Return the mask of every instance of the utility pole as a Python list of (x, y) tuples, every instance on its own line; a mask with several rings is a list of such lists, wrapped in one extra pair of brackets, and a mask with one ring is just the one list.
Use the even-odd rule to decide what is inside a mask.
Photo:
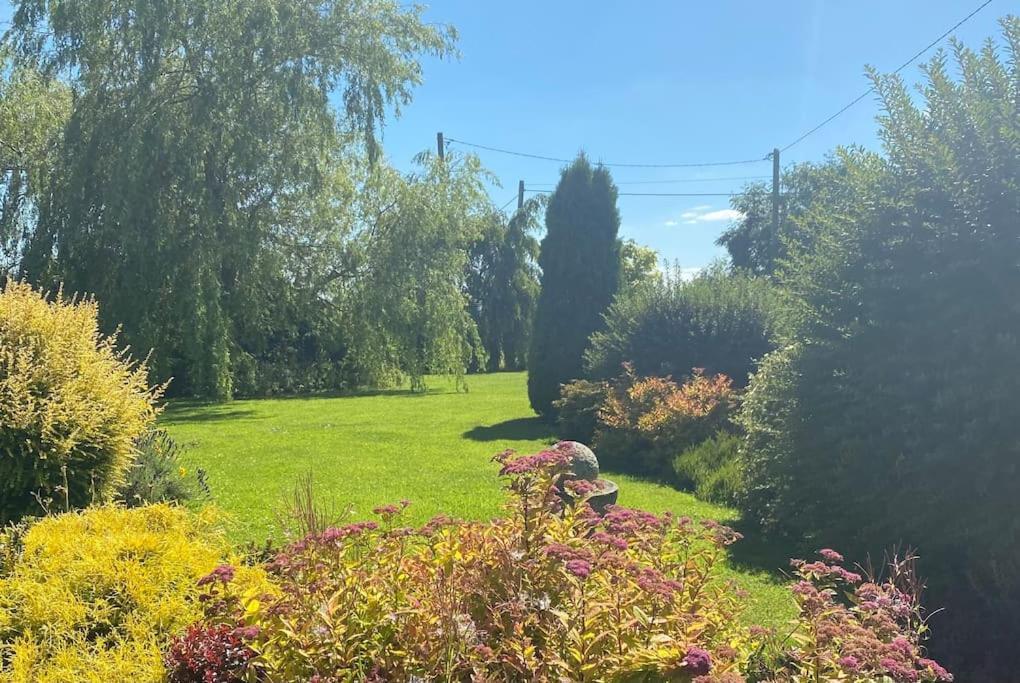
[(523, 180), (519, 180), (518, 191), (518, 196), (517, 207), (519, 211), (523, 207), (524, 199), (525, 185)]
[(774, 148), (771, 155), (773, 164), (772, 201), (772, 240), (778, 239), (779, 229), (779, 213), (780, 191), (780, 149)]
[(436, 139), (437, 137), (437, 146), (438, 158), (441, 160), (445, 160), (445, 147), (444, 136), (442, 132), (437, 132)]

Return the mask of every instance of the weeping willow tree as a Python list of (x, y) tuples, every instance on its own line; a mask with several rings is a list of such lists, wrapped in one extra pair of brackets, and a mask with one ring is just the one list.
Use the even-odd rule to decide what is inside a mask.
[(477, 325), (481, 343), (487, 357), (487, 364), (475, 366), (492, 372), (501, 369), (521, 370), (525, 367), (527, 350), (540, 286), (538, 269), (539, 241), (534, 235), (540, 228), (540, 212), (545, 204), (543, 196), (530, 199), (509, 217), (493, 207), (484, 223), (482, 237), (471, 246), (467, 277), (467, 285), (471, 315)]
[(491, 206), (482, 184), (486, 176), (476, 156), (437, 158), (426, 153), (418, 156), (419, 171), (403, 176), (389, 168), (377, 167), (362, 188), (363, 214), (358, 234), (358, 271), (349, 294), (352, 342), (351, 362), (361, 384), (376, 385), (408, 377), (413, 391), (424, 391), (426, 374), (449, 374), (461, 379), (472, 360), (484, 363), (484, 353), (478, 339), (477, 327), (467, 308), (466, 268), (471, 245), (479, 239)]
[[(337, 241), (322, 238), (323, 225), (351, 225), (326, 221), (327, 213), (338, 210), (329, 192), (347, 158), (377, 156), (376, 133), (385, 113), (409, 101), (412, 88), (421, 81), (420, 57), (452, 52), (453, 30), (425, 23), (419, 7), (406, 7), (393, 0), (171, 0), (156, 3), (127, 0), (75, 3), (52, 0), (15, 0), (13, 21), (7, 40), (19, 67), (33, 70), (59, 82), (70, 94), (70, 110), (32, 228), (21, 246), (21, 273), (32, 280), (98, 295), (107, 324), (123, 323), (124, 338), (136, 348), (155, 348), (154, 374), (175, 377), (175, 391), (227, 398), (233, 393), (236, 373), (265, 339), (260, 322), (303, 302), (291, 294), (311, 260), (337, 261), (342, 254), (319, 255)], [(314, 300), (320, 292), (298, 290)]]
[(64, 84), (47, 79), (30, 67), (12, 65), (9, 50), (1, 49), (0, 54), (0, 70), (7, 75), (0, 82), (0, 282), (16, 272), (37, 219), (40, 202), (45, 200), (45, 192), (53, 185), (50, 181), (59, 149), (62, 131), (70, 112), (70, 91)]

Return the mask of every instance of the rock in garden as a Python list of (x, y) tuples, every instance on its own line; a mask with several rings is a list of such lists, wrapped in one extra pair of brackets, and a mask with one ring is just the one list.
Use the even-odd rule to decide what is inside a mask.
[(557, 450), (567, 453), (570, 460), (570, 467), (574, 478), (595, 482), (599, 476), (599, 466), (598, 461), (594, 453), (588, 446), (576, 441), (561, 441), (556, 446)]

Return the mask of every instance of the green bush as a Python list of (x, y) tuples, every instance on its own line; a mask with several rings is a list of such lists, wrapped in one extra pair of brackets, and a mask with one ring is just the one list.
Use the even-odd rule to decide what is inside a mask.
[(180, 460), (182, 449), (163, 429), (152, 429), (137, 442), (137, 456), (126, 474), (125, 483), (118, 491), (117, 499), (130, 507), (162, 502), (176, 502), (181, 503), (198, 499), (208, 499), (212, 497), (205, 476), (205, 471), (200, 468), (191, 473)]
[(557, 433), (561, 439), (577, 441), (587, 444), (592, 443), (598, 423), (598, 412), (604, 403), (610, 392), (610, 385), (606, 382), (593, 382), (585, 380), (574, 380), (561, 386), (560, 398), (553, 403), (557, 416)]
[(134, 460), (136, 439), (148, 429), (158, 413), (154, 403), (163, 388), (148, 386), (146, 364), (131, 362), (116, 345), (116, 338), (104, 336), (99, 332), (96, 303), (92, 300), (70, 301), (58, 294), (51, 301), (24, 283), (8, 282), (0, 293), (0, 524), (52, 509), (65, 510), (112, 499)]
[(1016, 299), (1020, 286), (1020, 65), (1020, 18), (1005, 19), (1007, 55), (1000, 59), (991, 47), (978, 53), (958, 47), (960, 80), (954, 80), (944, 57), (931, 62), (920, 105), (896, 77), (876, 77), (875, 84), (886, 111), (881, 123), (887, 158), (852, 162), (847, 182), (859, 202), (854, 212), (836, 211), (823, 202), (812, 210), (813, 247), (793, 253), (780, 275), (795, 303), (782, 348), (765, 359), (750, 385), (742, 418), (748, 433), (748, 488), (744, 505), (750, 515), (797, 538), (835, 543), (862, 557), (901, 542), (917, 547), (932, 599), (948, 609), (946, 651), (971, 680), (1005, 680), (1020, 667), (1014, 643), (1020, 632), (1020, 498), (1017, 494), (1020, 457), (1020, 310)]
[(735, 505), (742, 487), (743, 475), (743, 467), (740, 455), (742, 436), (728, 431), (720, 431), (714, 436), (683, 452), (674, 459), (673, 466), (677, 481), (680, 485), (693, 491), (698, 498), (724, 505)]
[(768, 281), (737, 272), (732, 273), (721, 266), (715, 266), (693, 280), (685, 281), (679, 271), (621, 293), (607, 311), (605, 329), (593, 333), (585, 357), (586, 375), (595, 380), (617, 376), (624, 362), (630, 362), (638, 374), (682, 377), (698, 366), (710, 374), (722, 373), (730, 377), (738, 387), (744, 386), (755, 362), (773, 348), (769, 333), (776, 295)]

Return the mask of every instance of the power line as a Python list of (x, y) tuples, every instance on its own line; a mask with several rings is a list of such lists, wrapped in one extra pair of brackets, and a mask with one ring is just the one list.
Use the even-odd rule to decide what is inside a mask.
[[(765, 159), (748, 159), (746, 160), (687, 163), (653, 164), (606, 162), (598, 162), (601, 166), (624, 168), (685, 168), (719, 166), (724, 166), (759, 163)], [(559, 163), (572, 163), (573, 160), (569, 159), (547, 156), (517, 151), (469, 142), (452, 138), (446, 138), (447, 142), (498, 153)]]
[(510, 204), (518, 198), (516, 194), (513, 197), (501, 207), (500, 211), (502, 211), (506, 209)]
[(737, 196), (738, 193), (651, 193), (629, 192), (620, 192), (618, 196), (643, 196), (666, 197), (728, 197)]
[[(761, 158), (727, 161), (676, 163), (653, 164), (649, 163), (636, 163), (602, 162), (602, 166), (622, 168), (686, 168), (731, 166), (764, 162), (771, 159), (773, 152)], [(956, 23), (914, 54), (893, 71), (893, 75), (898, 74), (989, 5), (993, 0), (986, 0)], [(450, 138), (446, 138), (447, 144), (456, 143), (464, 146), (502, 154), (558, 163), (571, 163), (571, 159), (550, 156), (518, 151)], [(874, 92), (876, 87), (872, 86), (831, 115), (779, 150), (783, 152), (798, 144), (837, 118)], [(717, 179), (686, 179), (674, 181), (637, 181), (621, 184), (664, 184), (672, 182), (706, 182)], [(644, 193), (620, 193), (621, 195), (640, 196), (700, 196), (693, 193), (688, 194)], [(732, 180), (751, 179), (759, 179), (754, 177), (732, 178)], [(702, 195), (706, 196), (723, 196), (721, 195)]]
[[(729, 197), (738, 196), (740, 193), (650, 193), (628, 192), (620, 192), (617, 196), (634, 196), (657, 197)], [(554, 190), (536, 189), (526, 189), (526, 191), (538, 194), (552, 194)]]
[[(912, 56), (891, 73), (895, 75), (899, 73), (969, 20), (993, 1), (986, 0), (983, 3), (954, 25)], [(800, 142), (831, 122), (875, 91), (875, 87), (874, 85), (836, 112), (780, 150), (784, 152)]]
[[(707, 182), (738, 181), (769, 179), (770, 175), (760, 175), (756, 176), (749, 176), (705, 178), (673, 179), (633, 181), (613, 181), (617, 185), (643, 185), (666, 184), (694, 183)], [(553, 182), (545, 182), (543, 183), (531, 183), (532, 185), (541, 186), (554, 186), (559, 183)]]

